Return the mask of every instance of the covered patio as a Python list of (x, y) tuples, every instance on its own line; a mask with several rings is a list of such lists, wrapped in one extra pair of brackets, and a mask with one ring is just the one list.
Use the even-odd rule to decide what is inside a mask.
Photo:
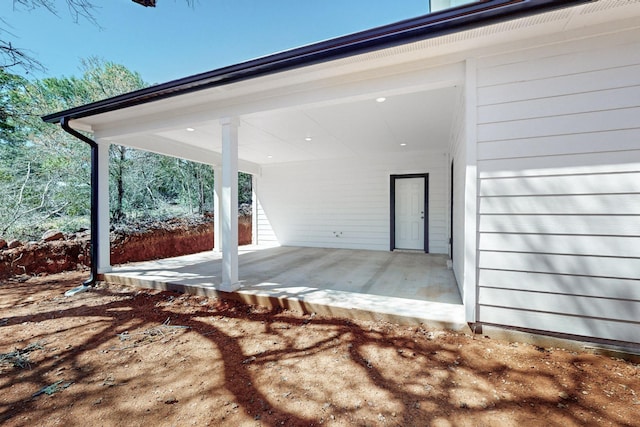
[(184, 292), (201, 295), (226, 297), (264, 306), (296, 309), (304, 312), (350, 318), (384, 320), (404, 324), (422, 324), (459, 330), (466, 327), (461, 297), (452, 271), (447, 268), (447, 256), (412, 252), (389, 252), (361, 250), (318, 248), (245, 246), (239, 249), (240, 290), (232, 292), (221, 291), (222, 257), (219, 252), (212, 251), (191, 255), (154, 261), (128, 264), (114, 267), (111, 272), (101, 274), (101, 278), (109, 282), (141, 287)]
[[(417, 322), (511, 328), (613, 345), (638, 346), (638, 279), (638, 208), (629, 196), (639, 194), (638, 103), (633, 89), (638, 87), (638, 2), (571, 0), (487, 0), (263, 57), (44, 116), (92, 147), (92, 279), (98, 276), (145, 286), (228, 293), (251, 302), (271, 301), (313, 312), (344, 316), (350, 312)], [(109, 256), (109, 196), (109, 165), (109, 146), (115, 144), (212, 165), (215, 176), (215, 249), (221, 253), (112, 269)], [(239, 171), (253, 175), (254, 244), (279, 244), (280, 249), (254, 253), (237, 247), (237, 177)], [(439, 301), (427, 279), (431, 260), (450, 261), (457, 300)], [(396, 253), (397, 249), (422, 251), (414, 254)], [(422, 261), (410, 268), (412, 256)], [(410, 271), (422, 272), (412, 280)]]
[[(394, 29), (382, 27), (163, 84), (43, 117), (92, 146), (92, 277), (125, 284), (239, 298), (249, 303), (296, 308), (312, 313), (378, 319), (459, 329), (475, 321), (475, 185), (471, 147), (474, 113), (466, 98), (474, 91), (475, 61), (429, 48), (422, 39), (394, 40), (374, 48), (368, 44)], [(215, 248), (213, 252), (127, 266), (111, 266), (109, 235), (109, 147), (114, 144), (211, 165), (215, 174), (214, 217)], [(238, 172), (252, 174), (253, 248), (239, 248), (237, 231)], [(425, 29), (441, 19), (430, 15), (420, 23)], [(455, 38), (444, 38), (437, 42), (463, 49)], [(93, 140), (80, 132), (91, 132)]]

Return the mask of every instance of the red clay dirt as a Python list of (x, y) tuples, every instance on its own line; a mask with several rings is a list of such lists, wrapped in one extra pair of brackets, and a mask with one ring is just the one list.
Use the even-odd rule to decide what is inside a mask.
[(65, 298), (63, 292), (81, 283), (86, 274), (75, 272), (40, 277), (20, 277), (0, 282), (0, 425), (9, 426), (379, 426), (640, 426), (640, 366), (607, 356), (493, 340), (479, 336), (378, 322), (352, 321), (256, 307), (225, 300), (100, 284), (94, 290)]
[[(111, 256), (111, 264), (115, 265), (130, 262), (159, 259), (202, 252), (213, 249), (214, 239), (213, 221), (210, 216), (199, 219), (175, 218), (165, 221), (125, 227), (120, 230), (112, 231), (110, 238)], [(88, 232), (79, 232), (67, 235), (60, 240), (30, 242), (15, 248), (0, 250), (0, 279), (5, 279), (15, 275), (37, 275), (50, 274), (73, 270), (86, 270), (90, 263), (90, 236)], [(238, 222), (238, 237), (240, 245), (250, 244), (252, 240), (252, 223), (251, 216), (240, 216)]]

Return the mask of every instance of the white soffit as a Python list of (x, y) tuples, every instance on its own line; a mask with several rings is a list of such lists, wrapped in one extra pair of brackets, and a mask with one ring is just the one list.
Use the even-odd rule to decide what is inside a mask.
[[(258, 164), (271, 164), (287, 162), (364, 156), (379, 153), (391, 153), (419, 151), (446, 151), (456, 95), (456, 87), (450, 87), (425, 91), (389, 96), (385, 102), (379, 103), (372, 98), (342, 103), (254, 113), (242, 117), (239, 129), (239, 158)], [(155, 133), (160, 139), (174, 141), (178, 144), (216, 151), (221, 149), (221, 129), (218, 122), (213, 121), (195, 128), (192, 133), (182, 129), (172, 129)]]

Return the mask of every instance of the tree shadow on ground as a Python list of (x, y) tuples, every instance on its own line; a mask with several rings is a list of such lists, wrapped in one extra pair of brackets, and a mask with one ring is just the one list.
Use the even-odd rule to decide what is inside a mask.
[[(35, 287), (29, 282), (0, 285), (2, 314), (0, 346), (2, 353), (38, 341), (43, 347), (27, 370), (3, 366), (0, 384), (0, 422), (11, 425), (64, 423), (68, 424), (139, 425), (155, 419), (171, 424), (214, 424), (309, 425), (324, 423), (339, 425), (466, 425), (519, 424), (578, 425), (593, 422), (615, 425), (633, 425), (632, 391), (640, 387), (637, 366), (592, 355), (554, 352), (525, 345), (500, 343), (449, 332), (371, 322), (358, 322), (245, 305), (234, 301), (101, 285), (96, 289), (69, 299), (60, 295), (70, 284), (64, 281)], [(601, 404), (599, 381), (606, 382), (607, 368), (620, 388), (606, 391), (632, 405), (620, 414)], [(61, 379), (71, 385), (51, 396), (34, 394)]]

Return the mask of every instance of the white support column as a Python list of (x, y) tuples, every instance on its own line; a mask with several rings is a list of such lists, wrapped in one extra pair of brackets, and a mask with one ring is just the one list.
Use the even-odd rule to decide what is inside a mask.
[(258, 204), (257, 202), (258, 198), (257, 193), (258, 195), (258, 177), (254, 174), (252, 174), (252, 235), (252, 244), (255, 245), (259, 244), (258, 237)]
[(222, 249), (221, 241), (222, 237), (221, 228), (221, 223), (220, 202), (222, 186), (222, 171), (220, 165), (216, 165), (214, 168), (214, 252), (220, 253)]
[(463, 283), (465, 312), (466, 322), (473, 323), (478, 321), (477, 316), (477, 273), (478, 249), (477, 240), (478, 220), (477, 199), (478, 189), (477, 160), (477, 67), (475, 59), (467, 59), (465, 74), (465, 124), (466, 160), (464, 210), (464, 234), (465, 238)]
[(98, 141), (98, 192), (99, 196), (98, 203), (98, 238), (99, 244), (98, 249), (97, 273), (105, 273), (111, 271), (110, 256), (110, 217), (109, 194), (109, 153), (110, 143), (103, 141)]
[(219, 202), (220, 208), (222, 259), (222, 280), (221, 291), (233, 291), (239, 289), (238, 276), (238, 129), (239, 123), (236, 117), (221, 120), (222, 130), (222, 181), (221, 196)]

